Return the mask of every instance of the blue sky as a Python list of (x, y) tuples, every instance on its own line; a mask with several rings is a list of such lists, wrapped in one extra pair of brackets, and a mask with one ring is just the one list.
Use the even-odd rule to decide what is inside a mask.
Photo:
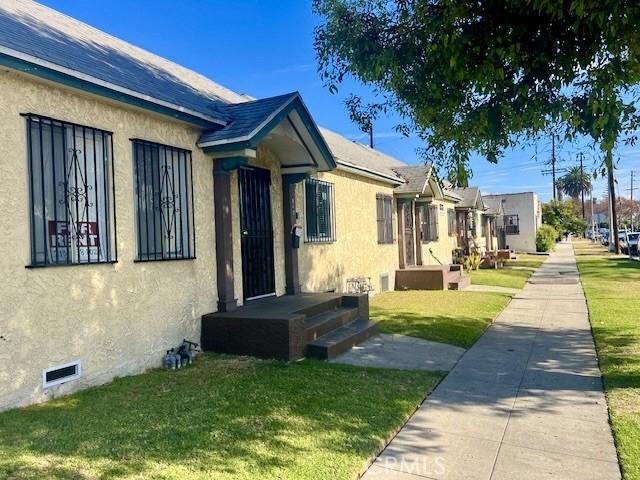
[[(188, 67), (235, 91), (258, 97), (270, 96), (296, 90), (301, 92), (304, 100), (318, 123), (351, 139), (367, 143), (367, 139), (349, 119), (342, 101), (348, 92), (366, 93), (366, 89), (353, 83), (342, 87), (337, 95), (330, 94), (317, 75), (313, 47), (313, 29), (317, 20), (312, 14), (310, 0), (180, 0), (81, 0), (40, 0), (44, 4), (145, 49)], [(508, 152), (498, 165), (493, 165), (481, 158), (473, 158), (472, 165), (474, 176), (471, 183), (480, 187), (484, 193), (500, 192), (537, 191), (544, 201), (551, 197), (551, 177), (540, 174), (550, 156), (550, 140), (544, 139), (534, 145)], [(416, 139), (402, 137), (394, 131), (395, 118), (384, 118), (375, 124), (376, 148), (409, 163), (419, 162), (415, 149), (422, 144)], [(621, 146), (618, 178), (620, 193), (628, 197), (629, 174), (632, 169), (640, 171), (640, 155), (635, 148)], [(560, 168), (576, 164), (579, 147), (566, 144), (559, 149)], [(600, 180), (595, 183), (594, 194), (601, 197), (606, 182)], [(591, 169), (591, 161), (586, 161), (585, 166)]]

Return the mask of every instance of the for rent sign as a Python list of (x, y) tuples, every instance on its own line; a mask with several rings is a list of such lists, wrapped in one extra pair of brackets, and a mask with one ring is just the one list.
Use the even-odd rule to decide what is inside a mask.
[(100, 243), (98, 222), (72, 222), (48, 220), (48, 233), (50, 250), (50, 254), (53, 260), (57, 259), (62, 262), (67, 262), (67, 255), (71, 255), (71, 257), (78, 257), (78, 261), (98, 261)]

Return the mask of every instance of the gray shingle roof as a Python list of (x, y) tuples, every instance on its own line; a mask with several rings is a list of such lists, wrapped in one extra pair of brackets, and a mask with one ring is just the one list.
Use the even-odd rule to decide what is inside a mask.
[(503, 212), (501, 198), (488, 196), (483, 195), (482, 199), (484, 204), (488, 209), (484, 212), (490, 215), (501, 215)]
[(401, 182), (402, 178), (393, 170), (394, 168), (406, 166), (407, 164), (393, 157), (359, 143), (351, 141), (344, 137), (330, 130), (324, 128), (320, 128), (321, 133), (325, 139), (338, 163), (343, 165), (366, 169), (379, 173), (396, 181)]
[(230, 123), (221, 129), (215, 131), (205, 132), (198, 141), (199, 145), (226, 140), (243, 138), (251, 135), (272, 116), (300, 95), (296, 92), (278, 96), (232, 104), (228, 104), (221, 107), (221, 110), (227, 118), (231, 119)]
[(404, 179), (406, 183), (398, 187), (396, 187), (395, 192), (400, 193), (413, 193), (420, 194), (424, 193), (428, 181), (431, 175), (432, 169), (432, 165), (415, 165), (413, 166), (406, 166), (393, 168), (394, 171)]
[(453, 192), (461, 197), (462, 200), (455, 206), (462, 208), (482, 208), (483, 204), (481, 195), (478, 187), (470, 187), (466, 188), (456, 188), (452, 189)]
[[(170, 104), (176, 108), (195, 112), (209, 119), (218, 120), (229, 125), (221, 130), (206, 133), (202, 138), (211, 141), (249, 133), (293, 94), (249, 102), (245, 96), (236, 93), (195, 72), (126, 42), (54, 10), (28, 0), (0, 0), (0, 53), (27, 55), (85, 76), (90, 80), (122, 88)], [(361, 144), (353, 142), (329, 130), (321, 129), (322, 134), (338, 162), (344, 165), (371, 171), (398, 182), (403, 180), (392, 168), (407, 166), (404, 162)]]
[(33, 2), (24, 0), (1, 0), (0, 5), (0, 47), (26, 54), (113, 85), (131, 90), (199, 113), (212, 118), (226, 120), (220, 107), (228, 102), (242, 101), (242, 97), (230, 91), (201, 75), (125, 42), (58, 12)]

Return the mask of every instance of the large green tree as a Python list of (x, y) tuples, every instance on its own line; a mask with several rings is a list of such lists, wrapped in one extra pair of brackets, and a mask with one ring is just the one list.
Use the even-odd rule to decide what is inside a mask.
[(420, 136), (425, 142), (424, 157), (448, 172), (450, 180), (459, 185), (468, 185), (470, 155), (475, 152), (496, 163), (506, 149), (551, 131), (562, 138), (570, 140), (583, 135), (592, 139), (594, 148), (601, 150), (602, 174), (608, 169), (609, 183), (613, 185), (613, 151), (623, 136), (637, 127), (639, 118), (636, 102), (640, 77), (640, 3), (636, 0), (314, 0), (314, 9), (321, 19), (314, 35), (320, 74), (333, 92), (350, 76), (372, 88), (373, 100), (352, 94), (346, 100), (352, 118), (366, 131), (378, 116), (393, 111), (400, 115), (399, 131)]
[(579, 216), (575, 205), (571, 200), (563, 201), (552, 200), (552, 201), (542, 206), (542, 219), (544, 224), (551, 225), (561, 236), (568, 233), (581, 234), (588, 228), (588, 223)]

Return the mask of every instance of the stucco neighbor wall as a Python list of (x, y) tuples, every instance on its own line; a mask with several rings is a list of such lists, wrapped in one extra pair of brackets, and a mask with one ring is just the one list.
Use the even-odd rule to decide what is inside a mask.
[(512, 215), (517, 214), (519, 219), (519, 234), (512, 234), (506, 235), (506, 243), (510, 249), (525, 252), (536, 252), (536, 236), (537, 230), (540, 224), (540, 210), (538, 197), (536, 193), (532, 192), (523, 192), (510, 194), (492, 195), (491, 198), (498, 198), (504, 201), (503, 204), (504, 215)]
[[(194, 147), (199, 131), (185, 124), (44, 82), (2, 69), (0, 76), (0, 207), (3, 213), (0, 217), (0, 270), (3, 276), (0, 302), (0, 409), (39, 401), (84, 387), (108, 381), (114, 377), (134, 374), (158, 365), (164, 351), (185, 338), (199, 340), (200, 315), (216, 310), (216, 288), (211, 160)], [(30, 247), (26, 125), (20, 113), (34, 113), (114, 132), (115, 193), (117, 212), (118, 263), (28, 269)], [(192, 150), (197, 260), (136, 263), (136, 232), (131, 138), (137, 137)], [(81, 359), (83, 374), (79, 380), (46, 390), (42, 389), (42, 369)]]
[[(302, 290), (308, 292), (321, 292), (330, 290), (345, 291), (347, 278), (359, 276), (370, 277), (376, 293), (380, 290), (380, 274), (389, 274), (389, 289), (394, 290), (395, 271), (398, 267), (397, 223), (394, 201), (394, 220), (393, 224), (394, 240), (393, 244), (377, 244), (377, 231), (376, 194), (393, 195), (393, 189), (391, 185), (339, 170), (328, 173), (318, 173), (317, 178), (334, 184), (336, 241), (332, 243), (306, 243), (302, 237), (299, 252), (299, 272)], [(303, 182), (296, 186), (296, 208), (299, 214), (298, 224), (304, 225), (304, 191)]]
[[(438, 206), (438, 241), (421, 243), (422, 253), (422, 259), (423, 265), (437, 265), (438, 263), (434, 256), (444, 264), (448, 264), (452, 263), (452, 252), (457, 246), (457, 236), (449, 236), (448, 227), (448, 209), (454, 209), (455, 204), (451, 202), (436, 200), (431, 203)], [(432, 249), (433, 255), (428, 251)]]

